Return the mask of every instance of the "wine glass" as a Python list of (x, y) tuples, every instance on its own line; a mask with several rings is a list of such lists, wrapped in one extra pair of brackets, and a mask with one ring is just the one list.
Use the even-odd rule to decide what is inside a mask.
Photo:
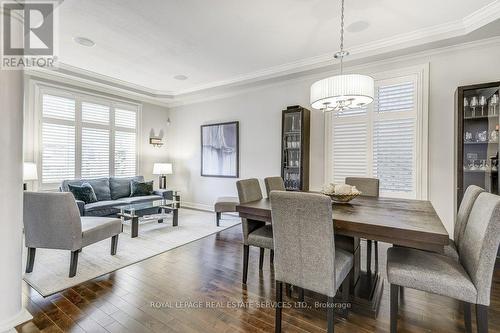
[(494, 106), (493, 107), (493, 114), (496, 115), (496, 107), (498, 106), (499, 102), (499, 95), (497, 94), (493, 94), (493, 95), (490, 99), (490, 105)]
[(484, 107), (487, 103), (485, 96), (480, 96), (479, 100), (479, 104), (481, 107), (481, 115), (484, 116)]
[(469, 106), (469, 102), (467, 98), (465, 96), (463, 101), (464, 109), (464, 118), (466, 115), (466, 110)]
[(478, 98), (475, 96), (473, 96), (470, 102), (470, 105), (473, 110), (472, 118), (473, 117), (475, 117), (475, 110), (478, 105)]

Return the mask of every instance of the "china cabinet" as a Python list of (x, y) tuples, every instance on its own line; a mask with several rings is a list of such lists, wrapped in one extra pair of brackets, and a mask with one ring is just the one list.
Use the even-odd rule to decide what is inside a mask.
[(309, 152), (310, 130), (310, 111), (300, 106), (289, 106), (287, 109), (282, 111), (282, 138), (281, 161), (281, 175), (284, 181), (286, 190), (297, 191), (309, 191)]
[(460, 203), (464, 193), (469, 185), (477, 185), (494, 194), (499, 194), (498, 162), (499, 150), (499, 116), (500, 112), (499, 97), (500, 82), (489, 83), (458, 87), (456, 94), (456, 100), (455, 105), (458, 118), (457, 144), (458, 150), (457, 194), (458, 198), (457, 207)]

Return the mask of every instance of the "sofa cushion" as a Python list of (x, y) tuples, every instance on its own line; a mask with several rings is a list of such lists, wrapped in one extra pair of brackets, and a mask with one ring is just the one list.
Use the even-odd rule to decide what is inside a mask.
[(131, 192), (130, 196), (132, 197), (143, 196), (147, 196), (152, 194), (153, 192), (153, 181), (144, 182), (140, 182), (135, 180), (131, 180), (130, 184), (131, 188)]
[(160, 196), (158, 195), (149, 195), (147, 196), (141, 196), (125, 198), (122, 198), (118, 201), (122, 202), (129, 203), (127, 204), (154, 201), (164, 199)]
[(114, 200), (126, 197), (130, 197), (131, 191), (131, 187), (130, 182), (133, 180), (142, 182), (145, 179), (141, 176), (137, 176), (135, 177), (112, 177), (109, 179), (110, 185), (111, 199)]
[(92, 187), (93, 188), (98, 201), (100, 201), (111, 200), (111, 196), (109, 180), (108, 178), (103, 178), (99, 179), (94, 179), (88, 180), (88, 182)]
[(84, 216), (104, 216), (115, 215), (121, 211), (116, 208), (112, 208), (115, 206), (124, 205), (128, 203), (120, 200), (108, 200), (106, 201), (99, 201), (85, 205), (84, 212)]
[(95, 193), (92, 187), (89, 183), (84, 183), (79, 186), (77, 185), (73, 185), (69, 184), (68, 186), (69, 190), (73, 195), (75, 198), (75, 200), (80, 200), (86, 203), (86, 204), (90, 203), (94, 203), (97, 202), (96, 194)]

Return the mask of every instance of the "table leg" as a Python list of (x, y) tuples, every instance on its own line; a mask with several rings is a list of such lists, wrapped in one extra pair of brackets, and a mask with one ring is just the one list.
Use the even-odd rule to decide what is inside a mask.
[[(164, 220), (162, 219), (158, 219), (157, 223), (158, 222), (159, 223), (163, 223)], [(162, 209), (159, 210), (160, 214), (164, 214), (164, 210)]]
[(140, 217), (133, 217), (131, 221), (131, 238), (139, 237), (138, 236), (139, 218)]
[(173, 213), (173, 224), (171, 225), (175, 226), (173, 227), (178, 226), (178, 209), (174, 209), (172, 213)]

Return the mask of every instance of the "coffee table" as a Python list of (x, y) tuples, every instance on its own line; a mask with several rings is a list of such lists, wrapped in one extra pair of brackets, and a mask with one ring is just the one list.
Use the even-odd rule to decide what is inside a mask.
[[(162, 210), (162, 212), (173, 212), (173, 219), (172, 226), (178, 226), (178, 214), (179, 202), (177, 201), (163, 199), (153, 201), (136, 203), (130, 204), (123, 204), (112, 207), (121, 210), (117, 215), (125, 220), (131, 220), (131, 238), (134, 238), (138, 236), (139, 226), (139, 218), (145, 215), (144, 212), (149, 211), (153, 208), (157, 208)], [(162, 223), (164, 219), (160, 219), (157, 223)]]

